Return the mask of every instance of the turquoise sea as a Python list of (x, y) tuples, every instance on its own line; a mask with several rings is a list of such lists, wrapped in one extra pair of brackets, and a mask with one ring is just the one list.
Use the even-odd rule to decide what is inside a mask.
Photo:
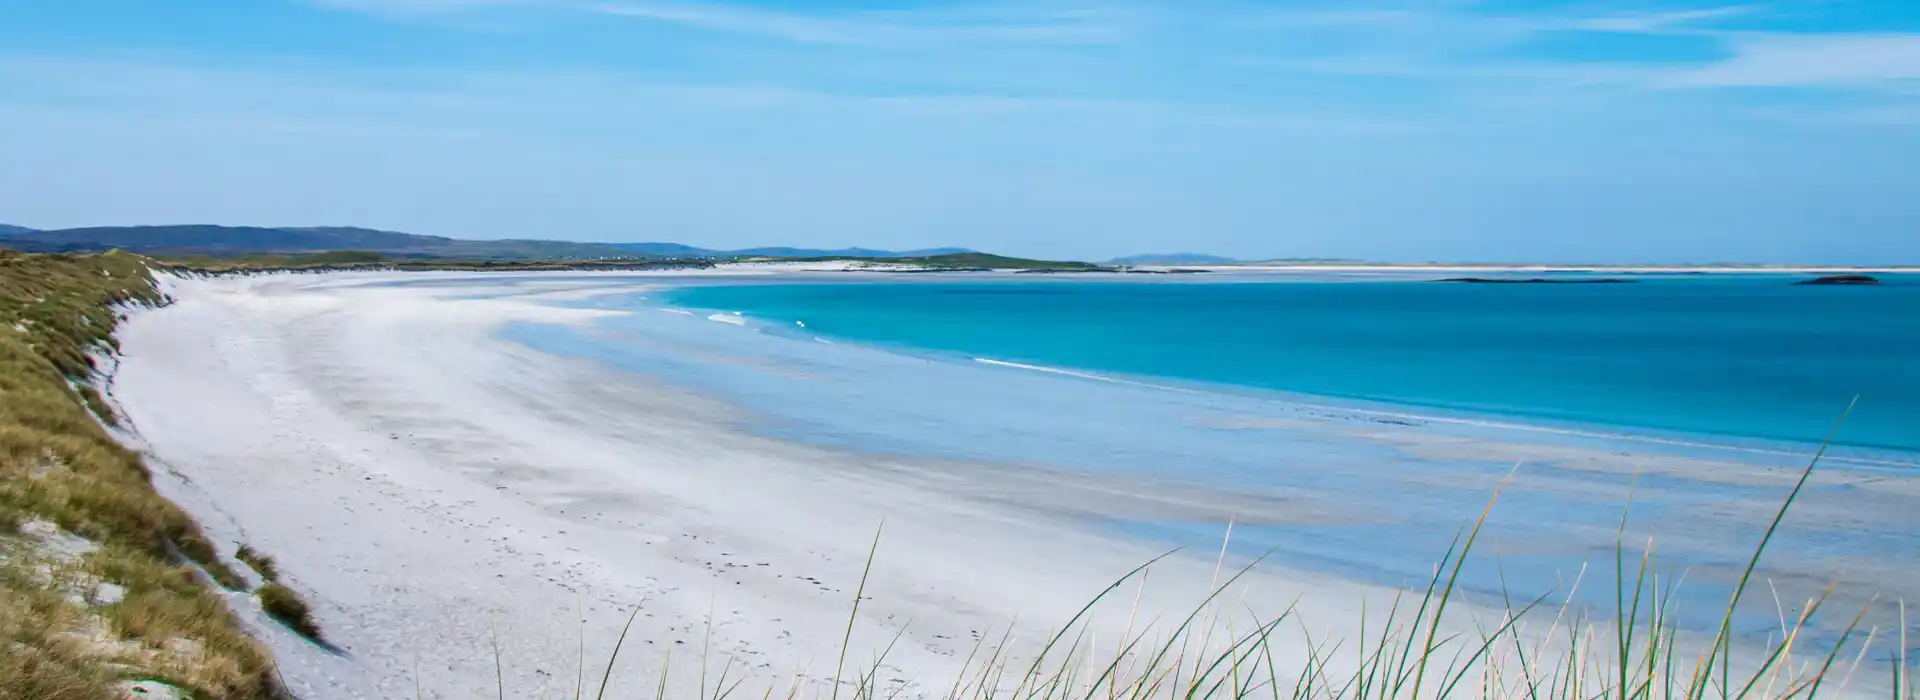
[(1418, 281), (1291, 283), (1142, 283), (1065, 281), (866, 284), (772, 284), (683, 288), (670, 296), (671, 303), (692, 308), (725, 310), (776, 323), (798, 322), (824, 336), (1038, 365), (1209, 383), (1590, 426), (1801, 442), (1822, 440), (1856, 395), (1860, 403), (1836, 436), (1841, 445), (1920, 452), (1920, 279), (1896, 276), (1875, 287), (1794, 286), (1786, 275), (1643, 276), (1631, 284), (1471, 284)]

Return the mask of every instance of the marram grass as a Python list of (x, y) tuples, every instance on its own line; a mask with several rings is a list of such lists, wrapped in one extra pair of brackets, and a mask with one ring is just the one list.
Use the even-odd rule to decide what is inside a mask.
[[(154, 491), (141, 456), (121, 446), (106, 429), (121, 422), (95, 385), (97, 359), (118, 350), (113, 334), (125, 306), (163, 303), (144, 258), (117, 252), (99, 255), (25, 255), (0, 250), (0, 700), (86, 700), (121, 697), (113, 687), (118, 681), (158, 679), (187, 689), (206, 700), (245, 700), (280, 696), (269, 656), (229, 611), (218, 588), (243, 588), (247, 582), (221, 559), (191, 517)], [(46, 545), (48, 536), (68, 542), (63, 548)]]

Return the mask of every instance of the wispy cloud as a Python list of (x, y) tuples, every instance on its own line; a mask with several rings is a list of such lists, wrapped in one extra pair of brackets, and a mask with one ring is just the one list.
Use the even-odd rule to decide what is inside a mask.
[(1677, 71), (1660, 79), (1659, 84), (1669, 87), (1859, 87), (1920, 80), (1920, 34), (1765, 34), (1736, 37), (1729, 42), (1734, 55), (1723, 61), (1693, 69)]
[[(899, 10), (822, 9), (804, 3), (781, 7), (727, 0), (302, 0), (342, 10), (393, 15), (469, 14), (507, 8), (595, 15), (680, 30), (686, 43), (727, 35), (762, 40), (752, 51), (808, 51), (775, 55), (794, 62), (752, 74), (777, 85), (807, 91), (828, 79), (839, 89), (861, 79), (914, 85), (920, 90), (1018, 94), (1026, 98), (1144, 100), (1191, 85), (1230, 85), (1257, 97), (1273, 81), (1373, 77), (1468, 90), (1635, 88), (1668, 91), (1740, 87), (1820, 88), (1880, 92), (1912, 87), (1920, 78), (1920, 34), (1763, 32), (1740, 29), (1743, 22), (1775, 16), (1779, 8), (1750, 4), (1679, 5), (1637, 12), (1562, 8), (1549, 11), (1490, 11), (1477, 4), (1269, 6), (1228, 0), (1199, 7), (1166, 8), (1114, 0), (1088, 0), (1081, 4), (979, 2), (970, 0)], [(1655, 36), (1692, 47), (1686, 56), (1658, 58), (1631, 55), (1573, 57), (1539, 52), (1561, 41)], [(875, 63), (863, 50), (888, 50), (899, 60)], [(1167, 65), (1195, 74), (1168, 81)], [(705, 55), (721, 61), (735, 46)]]
[(944, 8), (884, 11), (829, 11), (781, 10), (724, 1), (628, 0), (304, 0), (310, 4), (340, 10), (390, 16), (430, 16), (514, 7), (597, 14), (664, 23), (708, 31), (744, 34), (793, 42), (859, 46), (909, 46), (966, 41), (1109, 43), (1123, 36), (1118, 27), (1099, 21), (1104, 12), (1067, 9), (1022, 8), (1018, 6)]
[(1760, 9), (1750, 4), (1676, 10), (1598, 13), (1561, 11), (1552, 13), (1487, 13), (1458, 9), (1358, 8), (1334, 9), (1286, 9), (1249, 11), (1236, 20), (1260, 26), (1377, 28), (1440, 28), (1465, 29), (1511, 35), (1553, 31), (1579, 31), (1632, 34), (1692, 33), (1704, 30), (1702, 25), (1751, 13)]
[(1009, 41), (1075, 43), (1108, 43), (1120, 40), (1125, 33), (1118, 27), (1100, 22), (1094, 13), (1070, 12), (1019, 12), (969, 13), (933, 10), (880, 12), (824, 13), (784, 12), (717, 3), (631, 1), (599, 2), (581, 8), (604, 14), (677, 24), (713, 31), (742, 33), (799, 42), (859, 46), (923, 46), (928, 42)]
[(429, 15), (448, 12), (493, 7), (540, 3), (548, 0), (305, 0), (308, 4), (340, 10), (390, 15)]
[(1030, 96), (981, 92), (907, 92), (872, 94), (789, 87), (675, 83), (603, 71), (535, 72), (384, 71), (385, 84), (369, 84), (364, 73), (264, 67), (249, 69), (148, 61), (8, 57), (0, 53), (0, 80), (19, 89), (0, 97), (0, 112), (77, 115), (108, 119), (166, 120), (239, 130), (285, 132), (291, 124), (314, 130), (326, 125), (341, 132), (485, 134), (572, 140), (584, 134), (610, 134), (625, 140), (636, 123), (754, 123), (793, 120), (886, 124), (896, 128), (938, 129), (964, 122), (973, 128), (1008, 122), (1070, 130), (1073, 124), (1100, 124), (1121, 129), (1149, 125), (1199, 130), (1228, 129), (1329, 135), (1402, 134), (1445, 128), (1439, 118), (1410, 119), (1323, 106), (1253, 109), (1238, 105), (1188, 104), (1168, 101)]
[(1541, 28), (1644, 34), (1697, 33), (1711, 30), (1702, 28), (1703, 24), (1750, 14), (1760, 9), (1756, 6), (1740, 5), (1658, 12), (1621, 13), (1552, 19), (1538, 23)]

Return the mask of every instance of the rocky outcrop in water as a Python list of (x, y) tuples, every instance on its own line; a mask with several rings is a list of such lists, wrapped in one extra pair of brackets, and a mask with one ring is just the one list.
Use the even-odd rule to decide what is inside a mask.
[(1802, 286), (1835, 286), (1858, 285), (1875, 285), (1880, 284), (1880, 280), (1871, 276), (1859, 274), (1842, 274), (1824, 276), (1813, 279), (1800, 281), (1794, 284)]

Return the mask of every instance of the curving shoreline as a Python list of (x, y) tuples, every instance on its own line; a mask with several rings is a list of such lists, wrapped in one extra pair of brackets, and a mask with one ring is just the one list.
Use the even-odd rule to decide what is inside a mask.
[[(288, 585), (308, 595), (340, 656), (288, 639), (268, 639), (294, 692), (381, 696), (412, 692), (412, 656), (421, 655), (423, 684), (453, 698), (484, 694), (494, 687), (489, 643), (496, 630), (506, 639), (510, 693), (556, 692), (571, 687), (583, 626), (593, 658), (605, 652), (630, 606), (645, 601), (632, 636), (642, 642), (615, 671), (616, 686), (652, 688), (663, 648), (701, 645), (708, 608), (714, 609), (713, 643), (765, 677), (832, 676), (820, 650), (836, 646), (868, 543), (882, 518), (888, 523), (855, 636), (855, 656), (883, 647), (906, 619), (915, 621), (886, 664), (917, 693), (938, 692), (974, 642), (1019, 615), (1024, 643), (1033, 643), (1118, 575), (1159, 553), (1152, 548), (1093, 536), (1029, 514), (952, 496), (951, 476), (908, 461), (871, 459), (771, 441), (727, 428), (733, 409), (702, 397), (546, 356), (490, 335), (504, 321), (579, 324), (606, 313), (537, 303), (606, 291), (531, 279), (511, 290), (443, 275), (435, 285), (379, 286), (397, 277), (369, 274), (172, 281), (168, 290), (180, 303), (132, 318), (114, 392), (159, 462), (183, 477), (174, 494), (216, 538), (241, 538), (275, 552)], [(1316, 585), (1329, 579), (1275, 572), (1260, 575), (1261, 600), (1284, 601), (1310, 594), (1321, 626), (1349, 624), (1368, 587)], [(1215, 565), (1197, 556), (1157, 566), (1143, 605), (1179, 611), (1205, 591)]]

